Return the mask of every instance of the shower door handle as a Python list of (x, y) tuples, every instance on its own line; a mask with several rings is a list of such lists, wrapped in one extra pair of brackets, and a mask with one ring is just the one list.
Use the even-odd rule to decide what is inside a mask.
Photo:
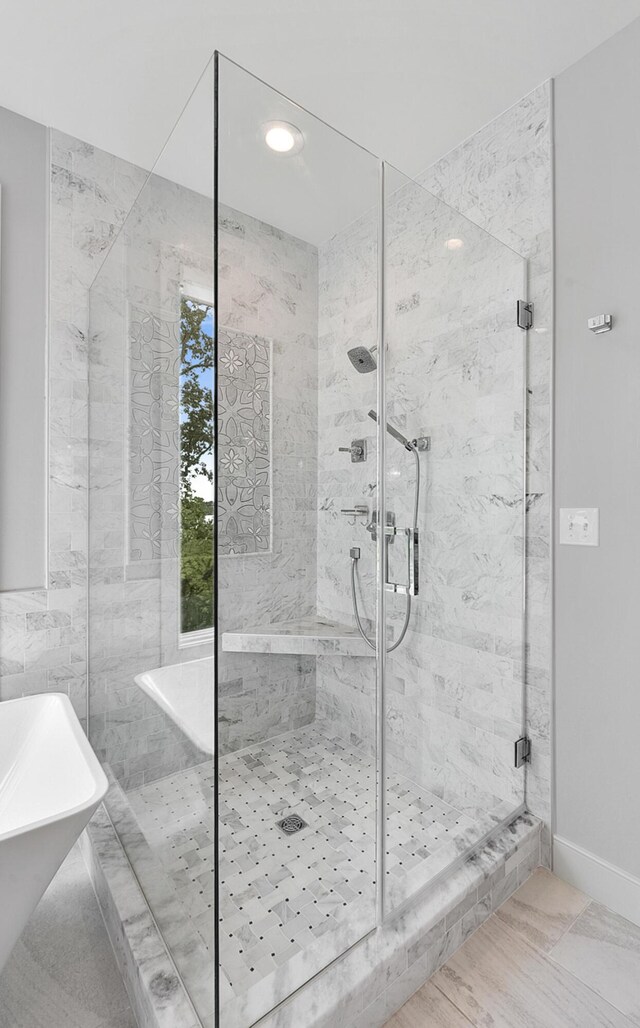
[(407, 584), (391, 582), (388, 577), (388, 559), (386, 565), (385, 590), (398, 594), (414, 596), (418, 595), (419, 589), (419, 533), (417, 529), (409, 528), (399, 529), (394, 526), (386, 526), (385, 535), (389, 542), (395, 535), (405, 534), (407, 538)]
[(408, 589), (409, 595), (414, 596), (418, 595), (419, 589), (419, 536), (418, 529), (407, 529), (408, 543)]

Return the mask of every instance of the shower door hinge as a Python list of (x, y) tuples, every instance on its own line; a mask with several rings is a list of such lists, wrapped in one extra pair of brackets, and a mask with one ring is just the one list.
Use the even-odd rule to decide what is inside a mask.
[(515, 741), (515, 767), (518, 768), (531, 761), (531, 742), (529, 738), (524, 736)]
[(517, 300), (517, 323), (518, 327), (524, 330), (530, 329), (533, 325), (533, 314), (534, 306), (532, 302), (521, 300)]

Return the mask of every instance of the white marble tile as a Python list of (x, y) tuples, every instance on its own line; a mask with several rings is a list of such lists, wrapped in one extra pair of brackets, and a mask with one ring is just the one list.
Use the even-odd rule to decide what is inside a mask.
[[(389, 1018), (450, 956), (495, 908), (497, 892), (504, 880), (504, 861), (518, 849), (522, 855), (521, 867), (532, 868), (526, 853), (531, 845), (538, 845), (540, 823), (524, 817), (495, 837), (494, 841), (455, 871), (435, 889), (421, 896), (398, 918), (381, 927), (265, 1019), (265, 1028), (297, 1028), (302, 1024), (320, 1028), (335, 1028), (335, 1024), (352, 1024), (358, 1028), (381, 1028)], [(446, 913), (460, 904), (470, 891), (476, 894), (483, 889), (483, 898), (447, 931), (445, 927)], [(517, 887), (515, 875), (510, 888)], [(404, 962), (398, 958), (403, 953), (407, 956)]]
[(81, 841), (82, 850), (89, 867), (94, 887), (122, 976), (127, 986), (140, 1028), (172, 1028), (176, 1025), (186, 1028), (195, 1028), (198, 1018), (149, 908), (144, 894), (105, 811), (101, 807), (94, 817)]
[(328, 655), (332, 654), (371, 657), (372, 652), (353, 625), (343, 624), (313, 615), (305, 618), (276, 622), (256, 627), (246, 627), (239, 631), (222, 633), (222, 650), (228, 652), (281, 653), (298, 653), (312, 655)]
[[(433, 447), (424, 460), (423, 587), (413, 606), (412, 625), (404, 645), (388, 661), (387, 671), (402, 687), (387, 691), (387, 759), (407, 764), (420, 783), (460, 808), (481, 810), (502, 800), (522, 800), (524, 775), (513, 768), (512, 745), (520, 730), (523, 629), (520, 594), (523, 573), (521, 531), (523, 337), (512, 327), (512, 304), (523, 289), (522, 266), (502, 244), (517, 248), (530, 262), (529, 273), (540, 333), (531, 336), (527, 366), (530, 387), (528, 488), (533, 515), (529, 519), (527, 608), (528, 674), (537, 691), (528, 728), (537, 754), (530, 770), (530, 802), (545, 817), (549, 810), (549, 565), (548, 525), (537, 515), (549, 496), (550, 457), (547, 416), (550, 387), (548, 297), (551, 286), (549, 218), (550, 170), (549, 88), (545, 84), (418, 178), (435, 196), (409, 184), (392, 197), (387, 209), (387, 411), (390, 421), (411, 435), (430, 433)], [(366, 435), (373, 461), (376, 441), (365, 411), (375, 404), (375, 375), (354, 375), (345, 359), (345, 341), (375, 337), (375, 225), (364, 219), (320, 248), (319, 442), (318, 611), (352, 619), (348, 554), (351, 545), (363, 547), (362, 572), (374, 570), (374, 552), (359, 525), (346, 526), (337, 511), (349, 502), (375, 502), (375, 476), (367, 465), (345, 466), (337, 449), (352, 437)], [(368, 717), (357, 687), (346, 681), (341, 693), (332, 692), (335, 673), (322, 677), (318, 663), (317, 708), (340, 724), (346, 736)], [(409, 516), (411, 482), (403, 474), (403, 454), (388, 441), (387, 501), (401, 518)], [(374, 612), (374, 581), (364, 573), (361, 602), (371, 617)], [(442, 242), (450, 237), (463, 237), (464, 249), (447, 253)], [(436, 196), (464, 212), (473, 224), (438, 202)], [(401, 612), (388, 601), (395, 632)], [(345, 280), (349, 282), (349, 302), (343, 296)]]

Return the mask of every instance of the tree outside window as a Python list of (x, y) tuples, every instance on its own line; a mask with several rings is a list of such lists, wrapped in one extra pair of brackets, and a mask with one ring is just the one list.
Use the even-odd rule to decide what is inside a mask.
[(181, 634), (210, 629), (213, 625), (213, 593), (214, 585), (213, 540), (214, 527), (213, 420), (213, 309), (211, 305), (186, 296), (181, 297), (180, 426), (180, 507), (181, 529), (180, 564), (181, 594)]

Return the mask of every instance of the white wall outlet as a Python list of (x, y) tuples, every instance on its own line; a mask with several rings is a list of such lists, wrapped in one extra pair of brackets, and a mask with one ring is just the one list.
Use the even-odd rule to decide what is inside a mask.
[(561, 545), (599, 546), (599, 508), (560, 508), (560, 534), (559, 539)]

